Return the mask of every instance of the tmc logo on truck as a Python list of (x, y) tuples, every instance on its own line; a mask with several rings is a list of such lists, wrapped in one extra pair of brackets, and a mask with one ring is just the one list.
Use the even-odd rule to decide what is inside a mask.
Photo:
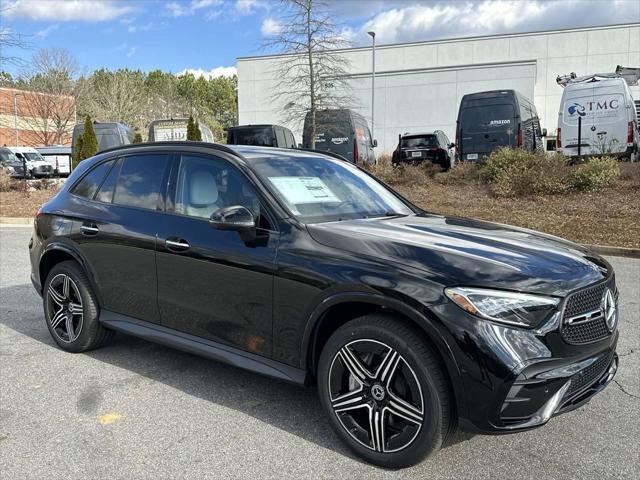
[(578, 103), (574, 103), (574, 104), (568, 107), (568, 110), (569, 116), (574, 117), (575, 115), (584, 116), (585, 116), (585, 107), (582, 105)]
[(616, 97), (612, 99), (597, 100), (588, 102), (584, 105), (575, 102), (567, 108), (570, 117), (590, 115), (603, 116), (615, 115), (615, 111), (619, 108), (620, 102)]

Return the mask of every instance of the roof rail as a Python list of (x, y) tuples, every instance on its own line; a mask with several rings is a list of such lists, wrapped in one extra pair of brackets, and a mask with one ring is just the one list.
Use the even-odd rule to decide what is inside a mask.
[(243, 157), (238, 152), (224, 145), (210, 142), (190, 141), (157, 141), (155, 142), (146, 142), (116, 146), (99, 152), (96, 154), (101, 154), (138, 147), (147, 146), (198, 146), (211, 148), (231, 154), (237, 157)]
[(596, 73), (584, 76), (578, 77), (575, 72), (564, 75), (558, 75), (556, 79), (557, 84), (565, 88), (568, 84), (579, 83), (584, 83), (597, 82), (605, 79), (618, 78), (622, 78), (630, 86), (638, 85), (640, 81), (640, 68), (628, 67), (624, 67), (617, 65), (615, 71), (610, 73)]

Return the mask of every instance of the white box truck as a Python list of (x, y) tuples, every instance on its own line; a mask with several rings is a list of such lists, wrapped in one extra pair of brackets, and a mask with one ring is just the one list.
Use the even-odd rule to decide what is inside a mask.
[(639, 142), (638, 119), (635, 105), (628, 85), (624, 78), (613, 74), (602, 74), (570, 80), (565, 86), (560, 105), (557, 134), (557, 150), (568, 157), (607, 155), (628, 159), (637, 159)]

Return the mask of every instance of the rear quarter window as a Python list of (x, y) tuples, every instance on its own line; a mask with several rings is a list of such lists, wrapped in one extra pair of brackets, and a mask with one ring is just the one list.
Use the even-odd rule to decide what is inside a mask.
[(88, 199), (92, 199), (108, 173), (114, 164), (114, 160), (109, 160), (111, 161), (103, 162), (92, 169), (72, 188), (71, 193)]

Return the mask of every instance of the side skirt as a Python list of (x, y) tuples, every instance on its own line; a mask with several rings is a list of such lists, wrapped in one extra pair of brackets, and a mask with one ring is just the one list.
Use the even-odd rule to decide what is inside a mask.
[(225, 363), (257, 373), (296, 384), (306, 385), (307, 376), (305, 371), (288, 365), (223, 344), (172, 329), (156, 324), (113, 312), (102, 310), (100, 314), (99, 320), (105, 327), (153, 342), (181, 350), (189, 353)]

